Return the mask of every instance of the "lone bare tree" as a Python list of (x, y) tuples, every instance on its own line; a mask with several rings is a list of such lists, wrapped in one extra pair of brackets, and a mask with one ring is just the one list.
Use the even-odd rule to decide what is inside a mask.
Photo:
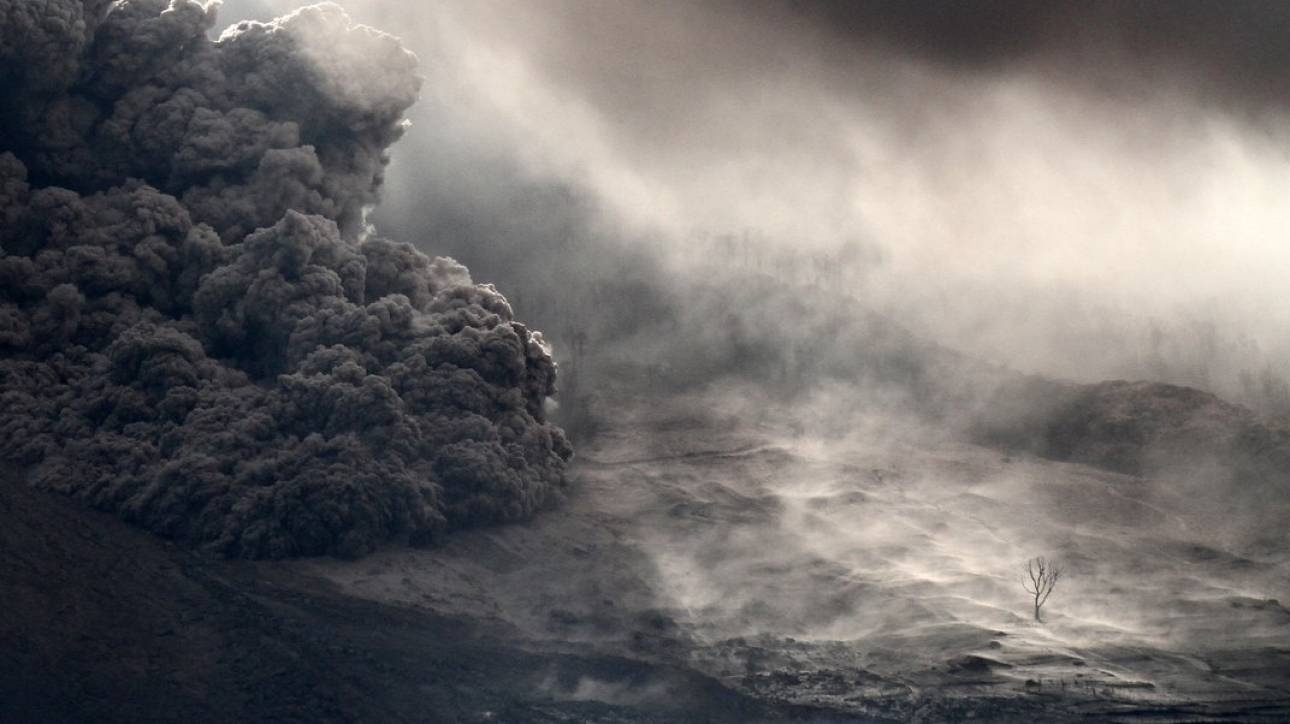
[(1041, 556), (1029, 559), (1023, 570), (1022, 584), (1026, 591), (1033, 596), (1034, 604), (1034, 617), (1037, 622), (1042, 622), (1041, 609), (1061, 576), (1063, 569), (1057, 562)]

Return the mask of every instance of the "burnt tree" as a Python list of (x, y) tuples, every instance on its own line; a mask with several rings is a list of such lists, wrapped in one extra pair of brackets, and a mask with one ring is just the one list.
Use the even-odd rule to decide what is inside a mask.
[(1041, 608), (1047, 600), (1063, 572), (1063, 568), (1056, 562), (1041, 556), (1029, 559), (1023, 569), (1022, 584), (1026, 591), (1032, 595), (1034, 607), (1034, 617), (1037, 622), (1042, 622), (1041, 613)]

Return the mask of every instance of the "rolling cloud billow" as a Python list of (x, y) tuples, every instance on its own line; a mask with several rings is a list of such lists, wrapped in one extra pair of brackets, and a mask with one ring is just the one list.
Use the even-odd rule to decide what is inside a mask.
[(242, 22), (211, 41), (215, 11), (191, 0), (0, 2), (0, 290), (0, 454), (29, 466), (34, 484), (76, 496), (160, 534), (235, 556), (360, 555), (387, 541), (428, 542), (455, 528), (525, 518), (560, 494), (571, 449), (560, 429), (545, 421), (544, 402), (555, 390), (556, 368), (541, 335), (514, 320), (507, 300), (490, 285), (474, 285), (464, 266), (370, 234), (363, 215), (377, 200), (388, 148), (404, 131), (403, 115), (420, 90), (414, 57), (389, 36), (355, 24), (336, 6), (312, 6), (268, 24)]

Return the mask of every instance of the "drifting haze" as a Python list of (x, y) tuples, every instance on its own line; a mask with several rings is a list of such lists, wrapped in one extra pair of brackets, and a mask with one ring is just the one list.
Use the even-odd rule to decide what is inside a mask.
[[(378, 219), (389, 230), (422, 229), (489, 279), (520, 290), (548, 279), (645, 277), (681, 308), (692, 289), (679, 279), (692, 270), (700, 287), (713, 281), (710, 248), (693, 240), (731, 234), (765, 247), (758, 271), (791, 277), (790, 264), (848, 268), (842, 292), (943, 344), (1029, 371), (1077, 378), (1142, 377), (1192, 384), (1283, 412), (1289, 347), (1281, 334), (1290, 312), (1279, 291), (1290, 257), (1278, 234), (1289, 219), (1282, 200), (1290, 187), (1285, 110), (1288, 11), (1278, 3), (1122, 2), (963, 5), (945, 2), (662, 3), (494, 2), (393, 3), (369, 0), (343, 3), (359, 18), (398, 30), (422, 59), (430, 89), (413, 113), (415, 124), (390, 172), (393, 190)], [(546, 317), (534, 294), (520, 294), (518, 305)], [(230, 2), (229, 15), (258, 12), (249, 2)], [(498, 262), (510, 254), (535, 261), (523, 268)]]
[[(421, 98), (411, 59), (388, 38), (325, 8), (296, 14), (293, 26), (248, 24), (220, 35), (224, 23), (290, 12), (285, 2), (231, 1), (217, 23), (212, 5), (152, 2), (108, 3), (59, 3), (63, 24), (36, 24), (17, 2), (6, 10), (3, 85), (16, 102), (1, 116), (10, 154), (2, 157), (6, 257), (5, 340), (29, 366), (7, 378), (23, 394), (15, 454), (43, 462), (47, 484), (94, 478), (93, 460), (129, 467), (104, 475), (125, 483), (89, 496), (165, 530), (183, 517), (156, 507), (159, 473), (127, 451), (159, 429), (95, 403), (105, 398), (64, 382), (118, 365), (108, 380), (125, 386), (155, 353), (184, 357), (201, 383), (246, 392), (271, 387), (285, 441), (310, 438), (286, 423), (337, 413), (334, 431), (370, 453), (385, 436), (334, 391), (356, 387), (399, 425), (443, 402), (469, 424), (429, 438), (431, 469), (411, 447), (392, 477), (431, 502), (411, 523), (377, 511), (355, 541), (342, 542), (348, 512), (308, 533), (279, 531), (238, 542), (246, 525), (167, 530), (258, 555), (367, 548), (384, 534), (418, 536), (457, 523), (527, 516), (559, 485), (567, 446), (542, 418), (554, 371), (541, 339), (511, 320), (509, 304), (456, 267), (373, 237), (365, 224), (456, 257), (509, 291), (522, 316), (553, 330), (558, 350), (576, 371), (584, 346), (664, 382), (691, 381), (735, 368), (790, 382), (829, 376), (870, 379), (936, 398), (955, 362), (944, 346), (1025, 370), (1075, 378), (1144, 377), (1196, 384), (1276, 412), (1290, 409), (1280, 285), (1290, 261), (1276, 234), (1285, 227), (1284, 11), (1273, 5), (1212, 6), (1192, 3), (996, 4), (970, 13), (953, 4), (697, 3), (452, 2), (344, 2), (356, 20), (398, 30), (420, 58)], [(399, 350), (422, 350), (430, 366), (452, 365), (464, 394), (414, 411), (375, 388), (404, 374)], [(55, 450), (68, 439), (108, 425), (120, 450)], [(419, 488), (423, 480), (457, 480), (448, 503)], [(211, 489), (253, 479), (216, 466)], [(139, 415), (168, 408), (135, 389)], [(164, 440), (202, 448), (212, 439), (195, 432)], [(263, 268), (279, 269), (282, 288), (251, 280)], [(470, 495), (500, 480), (500, 502)], [(121, 216), (157, 205), (136, 229)], [(259, 405), (241, 398), (221, 415)], [(304, 481), (310, 472), (264, 474)], [(380, 188), (387, 202), (369, 219)], [(401, 138), (389, 168), (384, 151)]]
[[(599, 388), (606, 433), (587, 441), (575, 504), (545, 519), (389, 565), (338, 567), (351, 586), (383, 585), (419, 607), (458, 602), (469, 615), (529, 624), (535, 641), (576, 641), (591, 632), (732, 681), (755, 682), (761, 664), (744, 637), (785, 637), (780, 653), (830, 645), (851, 663), (856, 638), (892, 653), (891, 682), (966, 660), (1028, 677), (1056, 645), (1085, 648), (1143, 641), (1281, 647), (1286, 483), (1290, 431), (1194, 389), (1146, 383), (1078, 385), (1021, 376), (952, 351), (1054, 376), (1175, 378), (1281, 409), (1284, 308), (1277, 295), (1289, 258), (1277, 243), (1286, 183), (1277, 8), (1152, 3), (996, 4), (796, 3), (346, 2), (356, 20), (398, 30), (419, 57), (334, 8), (227, 2), (222, 21), (193, 1), (49, 2), (49, 23), (20, 0), (0, 0), (0, 139), (0, 453), (29, 465), (33, 482), (86, 499), (161, 534), (243, 556), (362, 555), (390, 539), (423, 542), (456, 527), (526, 518), (562, 492), (571, 447), (545, 416), (556, 383), (552, 351), (511, 312), (553, 331), (564, 362), (562, 416)], [(1072, 566), (1048, 629), (1023, 622), (1013, 563), (1043, 552)], [(375, 230), (458, 258), (511, 295), (473, 282), (462, 265), (377, 236)], [(594, 683), (569, 687), (572, 698), (628, 702), (630, 693)], [(1223, 555), (1210, 545), (1240, 547), (1258, 560)]]

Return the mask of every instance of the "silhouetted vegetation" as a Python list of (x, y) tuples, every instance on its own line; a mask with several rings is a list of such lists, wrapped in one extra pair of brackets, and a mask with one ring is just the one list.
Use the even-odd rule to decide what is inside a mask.
[(1026, 564), (1023, 572), (1022, 581), (1023, 588), (1033, 596), (1033, 614), (1035, 622), (1042, 622), (1041, 610), (1063, 574), (1063, 567), (1054, 561), (1041, 556), (1029, 559)]

